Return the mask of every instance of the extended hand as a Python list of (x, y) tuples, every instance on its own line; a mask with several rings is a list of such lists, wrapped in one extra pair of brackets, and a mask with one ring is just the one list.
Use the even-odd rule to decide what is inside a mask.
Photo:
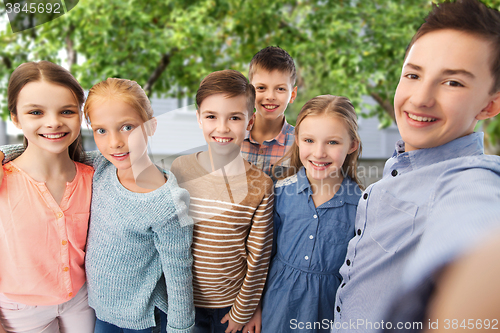
[(225, 329), (225, 333), (236, 333), (242, 329), (243, 328), (243, 324), (241, 324), (237, 323), (230, 318), (229, 313), (227, 313), (223, 318), (221, 321), (222, 324), (226, 323), (228, 320), (228, 326), (226, 330)]
[(252, 317), (248, 323), (244, 326), (242, 332), (245, 333), (259, 333), (261, 332), (262, 320), (262, 313), (261, 304), (259, 303)]

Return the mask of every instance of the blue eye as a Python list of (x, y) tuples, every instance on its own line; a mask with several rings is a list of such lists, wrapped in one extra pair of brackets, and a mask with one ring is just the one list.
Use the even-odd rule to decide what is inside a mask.
[(121, 128), (125, 131), (129, 131), (133, 130), (133, 126), (131, 125), (125, 125)]
[(97, 129), (94, 131), (98, 134), (104, 134), (105, 132), (105, 130), (101, 128)]
[(304, 139), (304, 142), (308, 143), (312, 143), (314, 141), (311, 139)]
[(29, 114), (34, 115), (42, 115), (42, 112), (37, 110), (32, 110), (34, 111), (30, 111)]
[(329, 140), (328, 144), (334, 145), (338, 144), (338, 142), (334, 140), (330, 141)]

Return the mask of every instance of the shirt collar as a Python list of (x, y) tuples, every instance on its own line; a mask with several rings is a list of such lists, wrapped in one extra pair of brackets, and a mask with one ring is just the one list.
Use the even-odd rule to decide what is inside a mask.
[[(292, 126), (287, 123), (286, 119), (285, 117), (283, 125), (278, 135), (274, 138), (270, 140), (266, 140), (265, 142), (270, 142), (275, 141), (281, 146), (285, 146), (287, 133)], [(251, 131), (247, 131), (245, 137), (245, 139), (254, 144), (258, 144), (259, 143), (252, 139), (251, 135)]]
[(408, 152), (404, 152), (405, 143), (400, 139), (396, 144), (396, 149), (391, 159), (400, 160), (409, 160), (413, 168), (416, 169), (455, 158), (469, 156), (480, 155), (484, 153), (484, 145), (483, 147), (484, 135), (482, 132), (477, 132), (458, 138), (438, 147), (420, 149)]
[[(346, 176), (343, 181), (340, 188), (334, 196), (334, 197), (327, 202), (331, 206), (340, 206), (345, 203), (357, 205), (362, 192), (357, 183), (352, 180), (349, 176)], [(307, 178), (305, 168), (301, 166), (301, 168), (297, 174), (297, 194), (302, 192), (307, 191), (308, 196), (312, 195), (312, 192), (310, 184)]]

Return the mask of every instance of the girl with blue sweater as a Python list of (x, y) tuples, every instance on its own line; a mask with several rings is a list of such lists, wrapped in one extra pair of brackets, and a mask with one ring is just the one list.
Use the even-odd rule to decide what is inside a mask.
[(331, 320), (333, 323), (335, 295), (341, 281), (339, 270), (345, 258), (348, 242), (354, 235), (354, 224), (357, 206), (361, 193), (359, 182), (356, 174), (358, 157), (361, 151), (361, 145), (357, 130), (356, 112), (348, 98), (329, 95), (322, 95), (314, 98), (305, 104), (298, 116), (295, 129), (295, 142), (283, 159), (290, 158), (291, 166), (288, 170), (287, 178), (279, 180), (275, 185), (274, 238), (274, 248), (265, 292), (262, 302), (262, 332), (329, 332)]
[(151, 328), (157, 326), (168, 332), (188, 332), (194, 323), (191, 265), (192, 220), (187, 214), (189, 195), (187, 191), (179, 187), (173, 174), (160, 170), (152, 163), (147, 154), (147, 136), (153, 135), (155, 124), (149, 100), (140, 86), (134, 81), (110, 78), (91, 87), (84, 109), (84, 114), (91, 125), (96, 144), (101, 154), (93, 155), (94, 176), (91, 214), (86, 261), (86, 269), (89, 288), (89, 305), (95, 309), (97, 318), (95, 332), (151, 332)]

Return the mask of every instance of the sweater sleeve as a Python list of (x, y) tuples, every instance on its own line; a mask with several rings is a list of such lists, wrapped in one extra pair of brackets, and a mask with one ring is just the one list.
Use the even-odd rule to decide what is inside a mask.
[(193, 299), (192, 276), (192, 260), (191, 248), (193, 229), (193, 223), (191, 219), (188, 215), (189, 195), (187, 191), (178, 187), (176, 182), (171, 191), (171, 196), (174, 203), (175, 212), (166, 223), (160, 223), (152, 227), (155, 234), (155, 245), (160, 255), (166, 283), (168, 302), (168, 312), (167, 314), (168, 322), (167, 333), (189, 333), (193, 326), (195, 313)]
[[(17, 158), (24, 152), (26, 148), (21, 144), (17, 144), (13, 145), (8, 145), (0, 146), (0, 151), (4, 153), (4, 158), (1, 164), (5, 164)], [(83, 163), (88, 165), (93, 166), (98, 158), (102, 156), (99, 151), (91, 151), (89, 152), (85, 152), (85, 158)]]
[(0, 146), (0, 151), (4, 153), (4, 158), (2, 161), (2, 165), (7, 163), (15, 159), (21, 155), (25, 150), (25, 147), (21, 144), (17, 144), (13, 145), (8, 145)]
[(240, 324), (246, 324), (252, 316), (261, 298), (268, 271), (273, 239), (273, 206), (274, 202), (273, 185), (271, 179), (269, 179), (265, 194), (253, 217), (249, 234), (246, 242), (247, 258), (247, 271), (241, 288), (237, 296), (229, 313), (232, 320)]

